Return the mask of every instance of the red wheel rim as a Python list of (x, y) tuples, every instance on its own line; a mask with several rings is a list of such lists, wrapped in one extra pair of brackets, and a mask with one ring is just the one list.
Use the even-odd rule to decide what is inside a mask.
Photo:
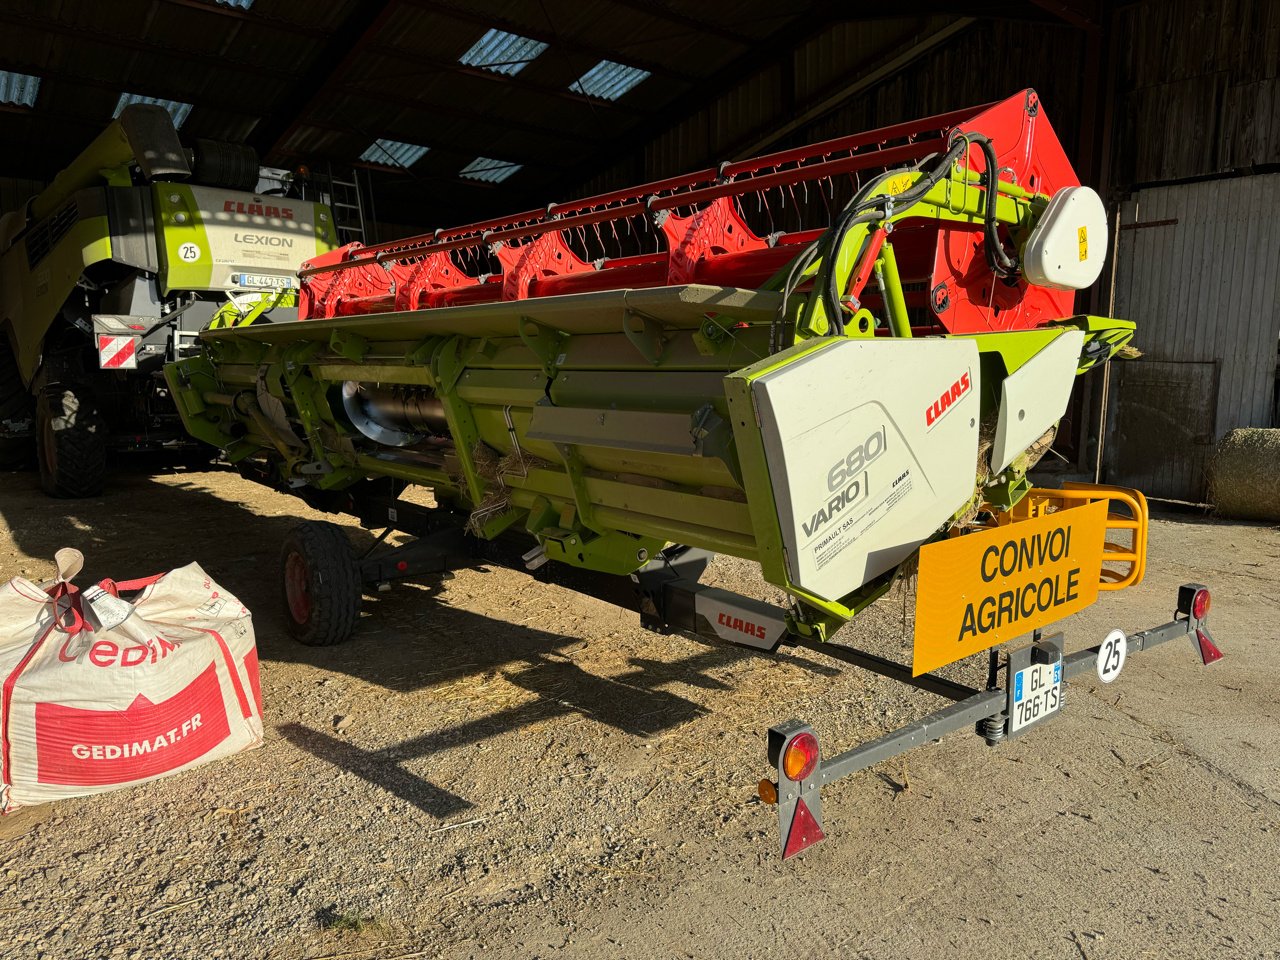
[(296, 623), (303, 624), (308, 622), (311, 611), (311, 602), (308, 565), (299, 553), (290, 553), (285, 564), (284, 577), (286, 598), (290, 614)]

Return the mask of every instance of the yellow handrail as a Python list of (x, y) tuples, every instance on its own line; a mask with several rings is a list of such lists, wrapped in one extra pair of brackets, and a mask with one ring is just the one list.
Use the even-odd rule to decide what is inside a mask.
[[(1067, 482), (1060, 488), (1033, 488), (1010, 510), (1003, 514), (997, 514), (997, 523), (1003, 525), (1041, 516), (1047, 513), (1100, 501), (1108, 502), (1107, 538), (1103, 547), (1103, 566), (1100, 576), (1099, 590), (1120, 590), (1140, 583), (1145, 576), (1149, 515), (1146, 498), (1140, 491), (1116, 486)], [(1127, 544), (1109, 538), (1113, 532), (1129, 531), (1133, 543)], [(1106, 568), (1115, 564), (1128, 565), (1124, 572)]]

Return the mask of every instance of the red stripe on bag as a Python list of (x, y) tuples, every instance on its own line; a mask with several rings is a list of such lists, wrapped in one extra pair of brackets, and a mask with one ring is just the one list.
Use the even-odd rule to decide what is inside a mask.
[(255, 645), (244, 657), (243, 662), (245, 673), (247, 677), (257, 710), (259, 718), (263, 717), (261, 688), (257, 650)]
[(10, 716), (13, 691), (19, 678), (32, 659), (53, 631), (56, 625), (56, 620), (46, 631), (29, 649), (27, 653), (5, 680), (0, 707), (3, 712), (4, 739), (0, 749), (0, 782), (12, 787), (10, 773), (10, 733), (11, 729)]
[(210, 635), (216, 640), (222, 652), (244, 720), (252, 716), (251, 708), (232, 654), (227, 644), (219, 633), (213, 630), (191, 626), (190, 628)]
[(231, 735), (216, 664), (212, 662), (194, 681), (168, 699), (156, 704), (140, 693), (124, 710), (89, 710), (47, 702), (35, 704), (37, 781), (46, 784), (101, 786), (140, 781), (184, 766), (208, 754)]

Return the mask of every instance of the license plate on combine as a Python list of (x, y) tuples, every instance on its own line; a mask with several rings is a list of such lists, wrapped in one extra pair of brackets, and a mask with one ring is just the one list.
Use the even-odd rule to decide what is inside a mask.
[(247, 288), (290, 289), (295, 286), (294, 278), (288, 277), (248, 274), (238, 274), (232, 278), (239, 286)]
[(1013, 679), (1013, 693), (1010, 712), (1010, 733), (1015, 732), (1029, 725), (1047, 718), (1060, 710), (1062, 703), (1062, 663), (1060, 659), (1056, 663), (1034, 664), (1017, 671)]

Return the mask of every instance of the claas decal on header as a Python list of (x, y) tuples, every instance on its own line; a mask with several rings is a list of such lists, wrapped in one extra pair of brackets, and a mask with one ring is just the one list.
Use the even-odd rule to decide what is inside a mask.
[[(1109, 241), (1101, 200), (1078, 181), (1033, 91), (1006, 100), (377, 246), (348, 246), (311, 260), (300, 273), (300, 320), (203, 333), (203, 354), (170, 365), (166, 371), (187, 428), (254, 477), (330, 511), (352, 513), (371, 529), (402, 530), (417, 539), (354, 559), (338, 527), (304, 523), (283, 545), (283, 594), (293, 635), (311, 645), (341, 642), (355, 625), (362, 587), (469, 563), (503, 564), (637, 610), (647, 628), (742, 644), (770, 654), (801, 645), (951, 699), (955, 705), (869, 744), (828, 756), (810, 725), (795, 720), (770, 730), (767, 753), (776, 770), (758, 789), (778, 810), (786, 857), (822, 838), (820, 786), (952, 730), (975, 727), (990, 743), (1021, 734), (1062, 710), (1062, 684), (1086, 668), (1112, 680), (1128, 655), (1178, 636), (1209, 660), (1218, 655), (1206, 625), (1208, 591), (1189, 584), (1169, 624), (1071, 654), (1040, 628), (1143, 578), (1148, 508), (1139, 492), (1092, 486), (1034, 489), (1026, 474), (1051, 444), (1076, 377), (1107, 363), (1134, 335), (1131, 322), (1074, 313), (1074, 293), (1097, 280)], [(918, 564), (919, 611), (910, 662), (891, 661), (826, 640)], [(750, 559), (792, 599), (785, 609), (699, 583), (714, 551)], [(990, 682), (976, 691), (931, 673), (971, 654), (986, 657)], [(434, 509), (399, 499), (411, 483), (433, 488)], [(1031, 642), (1007, 655), (996, 648), (1020, 636)]]

